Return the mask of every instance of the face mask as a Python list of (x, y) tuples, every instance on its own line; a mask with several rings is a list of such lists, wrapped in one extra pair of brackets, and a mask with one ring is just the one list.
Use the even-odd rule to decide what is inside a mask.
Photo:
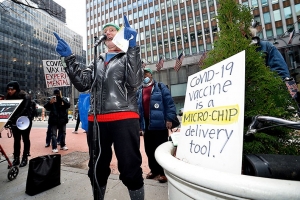
[(150, 78), (148, 77), (147, 77), (143, 80), (144, 84), (148, 84), (150, 82)]

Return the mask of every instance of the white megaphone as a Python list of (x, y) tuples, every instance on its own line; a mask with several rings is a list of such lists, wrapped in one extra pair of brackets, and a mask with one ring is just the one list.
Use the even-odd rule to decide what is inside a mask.
[(29, 118), (25, 116), (22, 116), (18, 118), (16, 122), (16, 125), (18, 129), (23, 130), (27, 129), (29, 127), (30, 123), (30, 122)]

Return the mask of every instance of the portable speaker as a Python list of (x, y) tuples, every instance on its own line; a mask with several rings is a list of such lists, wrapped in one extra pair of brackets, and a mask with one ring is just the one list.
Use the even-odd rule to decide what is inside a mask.
[(262, 177), (278, 179), (291, 180), (300, 180), (300, 156), (288, 155), (283, 155), (263, 154), (250, 154), (244, 156), (243, 169), (243, 174), (246, 175)]

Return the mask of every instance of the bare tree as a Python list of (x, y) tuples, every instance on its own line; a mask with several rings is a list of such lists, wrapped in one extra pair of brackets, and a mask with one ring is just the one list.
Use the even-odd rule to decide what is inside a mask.
[[(0, 9), (2, 9), (8, 12), (13, 11), (11, 12), (16, 12), (6, 3), (8, 2), (12, 2), (18, 5), (22, 8), (23, 8), (24, 12), (29, 12), (28, 9), (29, 8), (36, 10), (42, 10), (48, 13), (50, 16), (57, 17), (63, 14), (64, 13), (63, 11), (59, 11), (52, 9), (50, 9), (49, 4), (49, 0), (10, 0), (5, 0), (0, 2)], [(22, 13), (17, 13), (20, 14)]]

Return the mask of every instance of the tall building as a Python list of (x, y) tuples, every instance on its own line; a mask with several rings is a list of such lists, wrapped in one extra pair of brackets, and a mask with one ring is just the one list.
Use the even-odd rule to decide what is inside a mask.
[[(157, 62), (163, 57), (164, 63), (162, 70), (154, 72), (154, 78), (168, 85), (178, 110), (184, 105), (185, 92), (187, 79), (188, 76), (200, 70), (198, 63), (202, 53), (212, 49), (214, 41), (217, 40), (217, 33), (219, 29), (216, 17), (218, 10), (218, 0), (165, 0), (161, 1), (145, 0), (86, 0), (87, 20), (87, 38), (88, 42), (87, 52), (89, 61), (93, 60), (93, 45), (94, 37), (101, 35), (103, 25), (109, 22), (112, 22), (120, 25), (123, 24), (123, 16), (126, 15), (132, 27), (138, 31), (137, 43), (141, 48), (141, 57), (148, 67), (155, 70)], [(293, 75), (297, 77), (297, 68), (300, 63), (299, 41), (300, 13), (300, 0), (238, 0), (239, 3), (248, 6), (253, 9), (253, 15), (254, 21), (258, 22), (259, 37), (263, 40), (268, 40), (275, 44), (280, 50), (286, 60)], [(181, 69), (177, 72), (173, 69), (177, 56), (183, 52), (185, 55)], [(289, 45), (289, 37), (294, 30), (294, 34)], [(100, 52), (105, 50), (103, 44), (99, 49)]]
[[(52, 32), (56, 32), (70, 45), (73, 52), (77, 57), (80, 63), (86, 63), (86, 53), (83, 49), (83, 40), (81, 36), (65, 26), (65, 16), (60, 17), (56, 17), (51, 16), (46, 12), (40, 9), (34, 9), (16, 4), (11, 1), (5, 1), (1, 3), (0, 12), (0, 73), (1, 77), (0, 88), (0, 93), (6, 93), (6, 85), (9, 81), (14, 80), (18, 81), (22, 89), (28, 92), (31, 91), (34, 99), (39, 94), (43, 93), (45, 96), (49, 95), (50, 90), (47, 90), (46, 86), (42, 60), (59, 60), (60, 57), (55, 50), (57, 44), (57, 40)], [(71, 87), (60, 87), (64, 96), (70, 96), (71, 92)], [(56, 8), (55, 12), (65, 10), (57, 4), (52, 2), (52, 0), (47, 0)]]

